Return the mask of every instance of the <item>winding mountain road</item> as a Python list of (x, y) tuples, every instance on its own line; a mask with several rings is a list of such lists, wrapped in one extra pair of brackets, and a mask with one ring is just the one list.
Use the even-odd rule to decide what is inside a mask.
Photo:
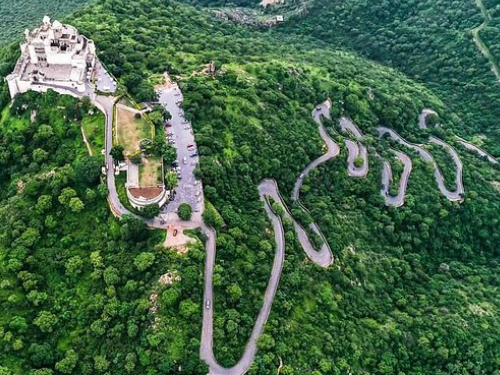
[(443, 175), (433, 157), (429, 152), (419, 145), (411, 143), (405, 140), (393, 130), (382, 126), (378, 126), (377, 129), (381, 137), (387, 134), (394, 140), (411, 149), (419, 153), (423, 160), (432, 164), (435, 170), (435, 178), (439, 189), (443, 195), (452, 201), (462, 201), (464, 191), (462, 177), (462, 163), (458, 155), (450, 145), (434, 137), (431, 137), (431, 142), (435, 143), (447, 148), (451, 153), (457, 167), (456, 184), (457, 187), (455, 191), (451, 191), (446, 188)]
[(327, 152), (309, 164), (300, 175), (296, 181), (293, 191), (292, 198), (296, 202), (299, 198), (300, 190), (303, 184), (303, 180), (311, 171), (321, 164), (339, 155), (340, 151), (340, 147), (329, 135), (321, 120), (321, 117), (330, 118), (331, 101), (325, 101), (323, 104), (319, 105), (312, 115), (314, 120), (318, 125), (318, 130), (320, 135), (327, 147)]
[(387, 160), (383, 160), (382, 181), (382, 185), (381, 194), (385, 199), (386, 205), (391, 206), (398, 207), (403, 206), (410, 174), (412, 169), (412, 162), (410, 157), (402, 152), (396, 150), (390, 149), (400, 161), (404, 165), (404, 169), (400, 178), (399, 183), (399, 188), (397, 196), (391, 196), (389, 192), (390, 185), (393, 181), (393, 177), (391, 165)]
[[(314, 248), (305, 229), (295, 221), (280, 194), (277, 182), (266, 178), (258, 186), (259, 196), (273, 227), (276, 246), (274, 260), (268, 285), (265, 292), (262, 306), (241, 359), (232, 368), (224, 368), (215, 359), (213, 343), (213, 330), (215, 306), (213, 288), (213, 276), (216, 258), (216, 241), (217, 235), (214, 229), (206, 226), (201, 219), (201, 213), (188, 222), (180, 221), (177, 215), (170, 214), (165, 217), (159, 217), (145, 221), (150, 228), (165, 229), (170, 225), (178, 225), (184, 228), (201, 228), (206, 237), (206, 254), (202, 333), (200, 347), (200, 358), (206, 362), (210, 369), (210, 373), (216, 375), (242, 375), (248, 371), (255, 357), (257, 350), (257, 341), (263, 332), (270, 313), (281, 275), (285, 253), (284, 227), (281, 220), (272, 209), (268, 200), (273, 200), (283, 208), (284, 217), (292, 222), (299, 242), (309, 259), (316, 264), (326, 268), (334, 262), (333, 252), (320, 229), (315, 223), (311, 224), (311, 229), (324, 240), (319, 252)], [(106, 115), (106, 157), (107, 181), (109, 192), (108, 199), (112, 211), (116, 216), (131, 215), (139, 218), (124, 207), (119, 199), (115, 183), (114, 161), (110, 154), (113, 144), (113, 111), (116, 98), (96, 95), (91, 93), (90, 97), (93, 103)], [(326, 101), (313, 111), (312, 116), (318, 127), (319, 134), (327, 146), (326, 153), (309, 164), (297, 179), (292, 194), (292, 200), (298, 203), (303, 210), (308, 211), (300, 202), (300, 191), (305, 177), (315, 168), (340, 154), (340, 147), (329, 135), (322, 122), (322, 117), (330, 117), (331, 101)], [(432, 156), (420, 146), (408, 143), (390, 128), (378, 127), (381, 136), (386, 133), (402, 144), (419, 152), (424, 159), (434, 164), (436, 171), (436, 177), (442, 193), (452, 200), (459, 200), (463, 188), (461, 182), (461, 162), (456, 152), (447, 144), (436, 138), (431, 139), (432, 142), (447, 148), (452, 154), (459, 170), (457, 174), (457, 192), (449, 192), (444, 187), (443, 178)], [(388, 189), (392, 176), (390, 164), (385, 160), (382, 180), (387, 205), (399, 206), (403, 204), (408, 180), (411, 170), (411, 159), (402, 152), (392, 150), (405, 166), (400, 182), (399, 194), (395, 197), (388, 196)], [(344, 122), (345, 128), (351, 131), (359, 141), (364, 137), (354, 123)], [(368, 156), (365, 152), (366, 173), (368, 173)]]
[[(361, 142), (364, 138), (363, 134), (357, 126), (347, 117), (341, 117), (339, 124), (343, 132), (353, 134), (357, 141), (354, 141), (350, 139), (346, 139), (345, 141), (348, 151), (348, 157), (347, 161), (348, 169), (348, 174), (350, 177), (363, 178), (367, 176), (369, 169), (368, 155), (366, 147)], [(362, 158), (363, 162), (361, 166), (357, 167), (355, 162), (358, 157)]]
[[(243, 355), (236, 365), (230, 368), (225, 368), (219, 365), (215, 358), (213, 348), (213, 331), (214, 311), (215, 307), (213, 295), (213, 273), (216, 255), (216, 234), (214, 230), (203, 225), (202, 228), (208, 239), (206, 243), (206, 253), (205, 280), (203, 318), (203, 322), (200, 349), (200, 358), (206, 362), (210, 368), (210, 373), (220, 375), (238, 375), (246, 373), (253, 362), (257, 349), (257, 341), (263, 332), (264, 328), (269, 316), (281, 275), (284, 258), (284, 249), (285, 243), (283, 226), (280, 218), (272, 210), (267, 200), (267, 197), (277, 198), (277, 187), (274, 181), (270, 180), (264, 180), (258, 186), (260, 199), (264, 204), (264, 208), (273, 225), (276, 247), (273, 265), (269, 282), (265, 292), (263, 306), (260, 311), (250, 337), (246, 345)], [(210, 307), (206, 308), (206, 302), (211, 302)]]

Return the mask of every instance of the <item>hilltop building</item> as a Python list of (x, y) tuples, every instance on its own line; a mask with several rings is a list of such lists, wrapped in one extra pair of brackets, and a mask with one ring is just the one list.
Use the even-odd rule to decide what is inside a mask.
[(26, 42), (21, 44), (21, 55), (12, 74), (6, 77), (12, 99), (16, 94), (26, 92), (30, 90), (41, 91), (46, 91), (50, 88), (55, 90), (59, 88), (74, 91), (81, 94), (88, 90), (87, 84), (90, 80), (98, 62), (96, 56), (96, 49), (93, 41), (78, 33), (75, 27), (68, 25), (64, 25), (58, 21), (51, 22), (49, 17), (45, 15), (41, 26), (31, 31), (27, 29), (25, 32)]

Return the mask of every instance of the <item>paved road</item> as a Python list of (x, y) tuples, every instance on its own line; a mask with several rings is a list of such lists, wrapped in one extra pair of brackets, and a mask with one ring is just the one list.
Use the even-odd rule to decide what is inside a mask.
[(436, 142), (437, 138), (433, 137), (433, 143), (437, 143), (445, 147), (450, 151), (453, 150), (452, 157), (454, 158), (457, 168), (457, 180), (456, 178), (457, 187), (455, 191), (450, 191), (445, 187), (444, 178), (438, 166), (433, 157), (429, 152), (419, 145), (411, 143), (405, 140), (393, 130), (385, 127), (379, 126), (377, 129), (380, 135), (389, 134), (392, 139), (418, 152), (423, 159), (433, 165), (435, 170), (435, 178), (442, 194), (452, 201), (462, 201), (464, 191), (462, 179), (462, 164), (456, 152), (447, 144), (443, 141)]
[[(363, 178), (367, 176), (369, 169), (369, 165), (367, 149), (361, 142), (364, 138), (363, 134), (357, 126), (348, 118), (342, 117), (339, 122), (341, 129), (344, 133), (351, 133), (356, 139), (356, 141), (346, 139), (346, 145), (348, 149), (348, 157), (347, 161), (348, 169), (348, 175), (351, 177)], [(355, 164), (355, 160), (359, 157), (363, 158), (363, 163), (359, 168)]]
[(399, 183), (399, 188), (397, 196), (391, 196), (389, 193), (389, 189), (393, 179), (392, 175), (392, 171), (391, 164), (386, 160), (383, 161), (382, 179), (382, 185), (381, 194), (385, 199), (385, 204), (389, 206), (399, 207), (404, 204), (405, 196), (410, 174), (412, 169), (412, 163), (410, 158), (405, 154), (397, 150), (389, 149), (404, 165), (404, 169), (400, 178)]
[[(263, 180), (258, 187), (261, 201), (263, 201), (265, 210), (273, 225), (276, 247), (274, 260), (270, 278), (264, 297), (263, 306), (260, 311), (250, 337), (246, 345), (245, 350), (243, 355), (236, 365), (230, 368), (225, 368), (219, 365), (215, 358), (213, 348), (213, 315), (214, 311), (213, 284), (213, 273), (216, 252), (215, 245), (215, 232), (212, 228), (203, 227), (204, 232), (209, 236), (206, 245), (207, 257), (205, 271), (205, 282), (202, 335), (200, 349), (200, 357), (209, 365), (211, 374), (224, 375), (238, 375), (246, 373), (253, 362), (257, 349), (257, 341), (263, 332), (266, 323), (270, 314), (272, 305), (281, 275), (284, 258), (284, 249), (285, 243), (283, 226), (280, 219), (271, 209), (266, 199), (269, 196), (276, 200), (278, 196), (275, 182), (270, 180)], [(209, 308), (205, 307), (208, 300), (211, 303)]]
[(329, 135), (321, 120), (322, 116), (330, 119), (330, 107), (331, 105), (328, 101), (316, 107), (312, 114), (314, 120), (318, 125), (319, 134), (327, 146), (327, 152), (309, 164), (300, 175), (296, 182), (293, 190), (292, 199), (296, 202), (299, 198), (300, 190), (303, 184), (304, 179), (310, 172), (312, 170), (321, 164), (339, 155), (340, 151), (340, 147)]
[(460, 157), (453, 147), (447, 143), (436, 137), (432, 136), (429, 138), (429, 142), (440, 146), (446, 149), (447, 151), (452, 157), (456, 166), (457, 171), (456, 172), (455, 182), (456, 184), (455, 199), (452, 200), (463, 200), (464, 189), (463, 186), (463, 164)]
[(422, 129), (426, 129), (427, 127), (427, 117), (430, 115), (438, 115), (436, 114), (438, 113), (431, 109), (423, 109), (419, 116), (419, 128)]
[[(214, 357), (213, 338), (214, 300), (213, 295), (213, 272), (216, 256), (216, 232), (202, 224), (202, 228), (208, 239), (206, 245), (205, 285), (204, 294), (203, 324), (200, 351), (200, 357), (209, 365), (211, 374), (222, 375), (240, 375), (246, 373), (253, 362), (257, 349), (257, 341), (263, 331), (270, 313), (275, 294), (280, 280), (284, 255), (284, 249), (285, 243), (283, 226), (280, 218), (276, 216), (269, 206), (266, 198), (271, 198), (283, 208), (286, 218), (292, 221), (299, 241), (307, 255), (312, 261), (323, 267), (328, 267), (333, 263), (334, 257), (329, 245), (317, 225), (313, 223), (311, 227), (323, 239), (324, 243), (320, 251), (316, 251), (310, 242), (306, 231), (292, 217), (280, 195), (277, 183), (273, 180), (266, 179), (261, 182), (258, 187), (261, 201), (263, 201), (265, 210), (273, 225), (276, 245), (276, 252), (269, 282), (264, 296), (263, 305), (260, 311), (243, 355), (236, 365), (230, 368), (225, 368), (219, 365)], [(329, 117), (329, 104), (325, 102), (313, 112), (313, 118), (318, 123), (320, 135), (329, 147), (327, 153), (314, 161), (308, 166), (297, 180), (292, 198), (298, 202), (300, 189), (304, 177), (315, 167), (339, 154), (340, 148), (329, 136), (321, 121), (321, 116)], [(209, 308), (206, 307), (208, 300), (210, 304)]]
[[(333, 262), (334, 258), (331, 250), (326, 240), (317, 226), (313, 224), (312, 229), (324, 239), (324, 244), (319, 252), (315, 250), (311, 244), (305, 231), (292, 217), (280, 195), (277, 183), (273, 180), (263, 180), (258, 187), (260, 199), (264, 204), (264, 208), (273, 225), (275, 238), (276, 248), (275, 256), (270, 278), (264, 297), (263, 306), (260, 311), (242, 357), (235, 366), (228, 368), (220, 367), (215, 358), (213, 349), (213, 324), (214, 314), (213, 273), (216, 257), (216, 233), (214, 229), (206, 226), (201, 220), (201, 212), (196, 214), (190, 222), (184, 222), (180, 220), (175, 212), (169, 212), (156, 218), (144, 221), (152, 228), (164, 229), (168, 226), (178, 225), (187, 228), (201, 227), (207, 237), (203, 310), (203, 321), (200, 350), (200, 357), (209, 365), (211, 374), (230, 375), (240, 375), (246, 373), (253, 362), (257, 349), (257, 341), (263, 331), (271, 310), (272, 305), (279, 282), (283, 265), (285, 240), (282, 222), (271, 209), (266, 199), (271, 198), (284, 209), (285, 216), (292, 221), (300, 243), (309, 258), (318, 265), (328, 268)], [(113, 112), (115, 97), (97, 96), (93, 92), (90, 96), (94, 104), (106, 115), (106, 152), (107, 180), (109, 192), (109, 201), (112, 211), (118, 216), (131, 213), (123, 206), (119, 200), (115, 185), (114, 164), (110, 152), (113, 142), (112, 138)], [(338, 155), (340, 151), (339, 147), (329, 136), (321, 121), (321, 116), (329, 117), (331, 103), (327, 101), (318, 107), (313, 113), (313, 118), (318, 124), (319, 133), (329, 148), (327, 153), (311, 163), (298, 178), (295, 185), (292, 198), (300, 204), (299, 196), (304, 177), (314, 168), (326, 161)], [(431, 155), (420, 146), (411, 144), (405, 141), (390, 129), (378, 127), (380, 135), (387, 133), (406, 146), (417, 150), (425, 160), (433, 162), (436, 169), (436, 179), (441, 182), (440, 189), (444, 188), (443, 179)], [(397, 206), (403, 197), (411, 167), (411, 161), (407, 170), (408, 161), (403, 153), (395, 153), (405, 164), (405, 171), (401, 179), (399, 196), (393, 198)], [(175, 110), (170, 111), (172, 99), (175, 103), (176, 95), (172, 96), (163, 96), (163, 103), (174, 116)], [(437, 139), (431, 140), (448, 148), (454, 157), (455, 162), (461, 164), (457, 154), (450, 146)], [(390, 172), (386, 168), (385, 182), (390, 180)], [(441, 190), (450, 199), (454, 197), (453, 193)], [(183, 118), (182, 111), (178, 115)], [(201, 201), (203, 207), (203, 195)], [(76, 96), (72, 91), (71, 95)]]
[(489, 162), (493, 164), (498, 164), (499, 162), (497, 159), (487, 152), (483, 150), (477, 146), (469, 142), (462, 138), (458, 137), (457, 138), (459, 143), (461, 144), (469, 150), (473, 151), (477, 153), (482, 157), (486, 157)]

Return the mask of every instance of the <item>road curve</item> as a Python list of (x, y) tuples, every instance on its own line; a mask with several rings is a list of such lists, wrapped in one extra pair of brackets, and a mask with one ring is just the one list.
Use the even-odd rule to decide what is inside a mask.
[(390, 196), (389, 191), (390, 185), (393, 179), (391, 164), (386, 160), (383, 161), (382, 179), (382, 185), (381, 194), (385, 199), (385, 203), (387, 206), (400, 207), (404, 204), (405, 196), (410, 174), (412, 169), (412, 162), (410, 157), (404, 153), (396, 150), (390, 149), (390, 150), (404, 165), (404, 169), (400, 178), (399, 183), (399, 188), (397, 196)]
[[(367, 176), (369, 167), (368, 155), (366, 147), (361, 142), (364, 138), (363, 134), (357, 126), (347, 117), (342, 117), (339, 123), (342, 130), (345, 133), (349, 132), (353, 134), (357, 141), (355, 141), (348, 139), (345, 140), (348, 151), (348, 160), (347, 158), (348, 174), (350, 177), (363, 178)], [(358, 157), (362, 157), (363, 163), (360, 167), (355, 166), (355, 162)]]
[[(243, 355), (236, 365), (230, 368), (220, 367), (215, 358), (213, 348), (213, 320), (214, 310), (213, 285), (213, 273), (216, 257), (216, 231), (206, 226), (200, 218), (189, 222), (183, 222), (175, 215), (162, 218), (159, 217), (144, 221), (151, 228), (165, 229), (169, 225), (177, 225), (187, 228), (200, 227), (206, 236), (206, 257), (202, 331), (200, 347), (200, 358), (208, 364), (212, 375), (241, 375), (247, 372), (253, 362), (257, 349), (257, 342), (268, 319), (281, 275), (284, 258), (284, 249), (285, 243), (283, 226), (280, 218), (271, 209), (268, 199), (272, 199), (283, 208), (285, 217), (293, 223), (299, 241), (310, 260), (323, 267), (329, 267), (334, 261), (333, 253), (316, 223), (311, 224), (311, 229), (325, 241), (319, 251), (315, 250), (309, 240), (307, 233), (293, 218), (280, 195), (277, 183), (273, 180), (263, 180), (258, 187), (260, 199), (264, 203), (264, 208), (273, 225), (276, 245), (275, 256), (269, 282), (265, 292), (263, 306), (260, 311)], [(112, 212), (118, 217), (129, 215), (142, 219), (125, 208), (120, 201), (116, 190), (113, 159), (110, 154), (113, 144), (113, 114), (116, 98), (96, 95), (92, 91), (88, 95), (94, 104), (106, 115), (106, 160), (107, 182), (109, 192), (108, 199)], [(307, 211), (300, 203), (299, 196), (304, 177), (313, 169), (322, 163), (338, 155), (340, 151), (339, 146), (331, 139), (322, 122), (321, 117), (330, 117), (331, 102), (327, 101), (313, 110), (313, 118), (318, 124), (320, 134), (328, 149), (325, 154), (311, 163), (298, 178), (294, 187), (292, 199)], [(418, 151), (424, 159), (433, 163), (436, 170), (436, 178), (443, 194), (453, 201), (454, 194), (445, 190), (442, 176), (432, 156), (420, 146), (408, 143), (389, 128), (378, 127), (380, 135), (389, 133), (392, 138), (409, 147)], [(402, 205), (412, 162), (402, 153), (395, 153), (405, 164), (405, 171), (401, 179), (398, 197), (386, 197), (386, 204)], [(433, 142), (448, 148), (461, 171), (461, 163), (457, 153), (448, 145), (436, 138)], [(389, 165), (384, 164), (383, 181), (390, 181), (392, 172)], [(354, 133), (356, 137), (363, 137), (353, 123), (355, 129)], [(69, 91), (69, 95), (81, 98), (83, 95)]]
[(463, 200), (463, 195), (464, 191), (463, 184), (463, 164), (460, 157), (454, 148), (450, 145), (444, 141), (436, 137), (432, 136), (429, 138), (429, 142), (433, 143), (442, 147), (445, 148), (452, 157), (456, 166), (457, 171), (456, 172), (455, 182), (456, 184), (456, 193), (459, 199), (453, 199), (456, 200)]
[(419, 128), (422, 129), (426, 129), (427, 127), (427, 117), (430, 115), (438, 115), (436, 114), (438, 113), (431, 109), (423, 109), (419, 116)]
[(253, 362), (257, 349), (257, 341), (263, 332), (266, 323), (270, 314), (271, 308), (281, 275), (284, 258), (284, 249), (285, 243), (283, 226), (280, 217), (275, 214), (268, 203), (267, 198), (270, 197), (279, 202), (280, 201), (277, 190), (277, 186), (275, 182), (271, 180), (265, 180), (260, 183), (258, 188), (261, 201), (264, 203), (264, 208), (273, 225), (276, 245), (274, 261), (269, 282), (265, 292), (263, 306), (260, 311), (250, 337), (246, 345), (243, 355), (236, 365), (230, 368), (225, 368), (219, 365), (215, 358), (213, 348), (213, 314), (214, 310), (213, 287), (213, 271), (215, 263), (216, 245), (216, 232), (211, 228), (204, 226), (202, 228), (208, 238), (206, 245), (207, 258), (205, 269), (205, 283), (204, 298), (205, 304), (208, 300), (212, 302), (208, 309), (204, 303), (203, 314), (203, 324), (200, 351), (200, 358), (206, 362), (210, 368), (210, 373), (220, 375), (239, 375), (247, 372)]
[(440, 140), (432, 136), (432, 142), (447, 148), (451, 152), (457, 166), (457, 176), (456, 181), (457, 187), (455, 191), (451, 191), (447, 189), (444, 183), (444, 178), (438, 166), (433, 157), (429, 152), (419, 145), (411, 143), (405, 140), (393, 130), (382, 126), (376, 127), (381, 137), (388, 133), (392, 139), (418, 152), (422, 158), (433, 165), (435, 170), (435, 178), (441, 193), (451, 201), (462, 201), (464, 191), (462, 177), (462, 164), (458, 155), (451, 146)]
[(292, 198), (295, 202), (299, 199), (300, 191), (306, 176), (315, 168), (319, 165), (339, 155), (340, 151), (340, 147), (329, 135), (321, 120), (322, 117), (330, 118), (330, 112), (331, 102), (327, 101), (316, 107), (312, 114), (314, 120), (318, 125), (318, 130), (321, 137), (327, 146), (327, 152), (309, 164), (300, 175), (296, 181), (293, 191)]

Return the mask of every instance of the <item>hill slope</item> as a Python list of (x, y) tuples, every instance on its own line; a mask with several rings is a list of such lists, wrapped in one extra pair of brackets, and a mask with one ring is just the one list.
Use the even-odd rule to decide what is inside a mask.
[[(496, 148), (500, 135), (496, 120), (500, 115), (500, 86), (491, 70), (491, 64), (481, 53), (474, 43), (472, 30), (485, 21), (480, 9), (481, 1), (444, 1), (428, 0), (416, 2), (408, 1), (375, 2), (364, 0), (346, 1), (336, 0), (316, 0), (306, 16), (294, 18), (280, 29), (287, 33), (294, 32), (300, 35), (310, 35), (331, 45), (338, 46), (357, 52), (369, 58), (396, 68), (435, 91), (463, 120), (463, 131), (484, 132), (491, 138), (488, 143), (492, 148)], [(490, 2), (485, 2), (487, 11), (493, 18), (486, 28), (479, 33), (496, 54), (500, 41), (497, 17), (500, 11)], [(496, 56), (497, 62), (500, 56)]]
[[(150, 0), (135, 2), (105, 0), (72, 18), (70, 22), (96, 41), (102, 60), (138, 100), (153, 99), (153, 85), (166, 69), (179, 80), (185, 96), (184, 108), (192, 121), (201, 156), (201, 172), (206, 196), (218, 212), (218, 255), (214, 278), (215, 294), (214, 346), (217, 358), (224, 365), (234, 364), (239, 358), (259, 310), (274, 255), (267, 217), (258, 198), (257, 184), (264, 178), (276, 178), (284, 197), (290, 197), (296, 178), (308, 163), (323, 153), (323, 144), (310, 115), (316, 104), (330, 97), (334, 104), (333, 119), (345, 114), (354, 120), (367, 136), (370, 153), (387, 151), (392, 142), (378, 139), (374, 128), (382, 123), (416, 142), (425, 142), (430, 131), (418, 131), (418, 115), (425, 106), (438, 110), (444, 130), (430, 130), (453, 143), (453, 130), (462, 128), (463, 120), (433, 92), (396, 71), (351, 54), (317, 46), (302, 38), (263, 34), (217, 20), (198, 9), (172, 1)], [(374, 158), (367, 178), (357, 180), (347, 177), (344, 147), (341, 156), (321, 166), (304, 184), (302, 198), (336, 254), (337, 263), (326, 271), (306, 260), (290, 225), (286, 223), (286, 258), (277, 297), (251, 374), (274, 374), (283, 361), (282, 374), (381, 373), (493, 373), (498, 366), (496, 334), (500, 328), (498, 286), (498, 213), (500, 209), (498, 170), (461, 148), (467, 197), (462, 205), (448, 201), (438, 192), (431, 169), (416, 156), (405, 206), (399, 209), (386, 207), (380, 194), (381, 164)], [(199, 247), (180, 257), (158, 246), (161, 234), (148, 232), (138, 222), (118, 222), (111, 218), (96, 180), (86, 183), (69, 178), (55, 187), (43, 181), (18, 190), (19, 180), (33, 180), (34, 173), (80, 164), (85, 146), (65, 143), (76, 142), (74, 117), (50, 109), (62, 106), (77, 108), (75, 102), (49, 96), (24, 96), (9, 110), (2, 80), (0, 134), (11, 134), (1, 142), (1, 207), (9, 213), (0, 227), (0, 263), (2, 316), (0, 322), (0, 366), (14, 374), (51, 374), (41, 368), (76, 374), (179, 373), (179, 365), (188, 373), (205, 374), (207, 369), (198, 362), (202, 296), (203, 253)], [(159, 276), (174, 268), (182, 278), (177, 286), (161, 289), (158, 301), (161, 326), (155, 330), (150, 298)], [(78, 215), (59, 198), (64, 187), (71, 187), (84, 205)], [(45, 145), (34, 136), (46, 122), (57, 124), (57, 139)], [(3, 49), (0, 76), (7, 74), (16, 59), (16, 50)], [(25, 209), (39, 203), (62, 227), (58, 227)], [(201, 73), (205, 65), (214, 60), (220, 72), (213, 78)], [(44, 160), (37, 148), (51, 147), (55, 155)], [(328, 129), (343, 146), (343, 139), (329, 121)], [(31, 108), (40, 111), (38, 119), (30, 125)], [(52, 207), (45, 208), (43, 195), (52, 197)], [(18, 124), (27, 124), (26, 134), (18, 132)]]
[(26, 0), (2, 0), (0, 3), (0, 23), (3, 27), (0, 31), (0, 45), (15, 39), (21, 39), (23, 30), (28, 27), (31, 28), (39, 23), (41, 19), (44, 15), (48, 15), (53, 18), (60, 18), (74, 11), (90, 1), (91, 0), (46, 0), (42, 1)]

